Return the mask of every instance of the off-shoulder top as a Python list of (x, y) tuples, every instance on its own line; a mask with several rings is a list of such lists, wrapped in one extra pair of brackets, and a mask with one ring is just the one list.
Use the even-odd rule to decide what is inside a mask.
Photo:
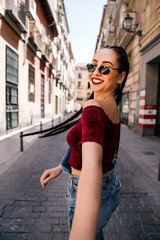
[(80, 171), (82, 167), (82, 157), (81, 144), (85, 142), (95, 142), (101, 145), (103, 149), (102, 168), (104, 173), (112, 169), (113, 167), (113, 160), (118, 151), (120, 135), (120, 123), (116, 124), (112, 122), (101, 107), (93, 105), (91, 105), (84, 108), (82, 112), (81, 118), (77, 124), (71, 129), (67, 135), (67, 143), (71, 146), (72, 150), (70, 155), (69, 162), (70, 166)]

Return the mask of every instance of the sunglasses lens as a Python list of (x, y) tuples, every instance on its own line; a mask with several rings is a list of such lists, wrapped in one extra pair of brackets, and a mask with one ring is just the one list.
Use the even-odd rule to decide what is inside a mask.
[(88, 72), (94, 72), (95, 70), (95, 66), (92, 64), (88, 64), (86, 65), (87, 67)]
[(110, 73), (110, 70), (108, 66), (101, 66), (99, 69), (100, 73), (106, 75)]

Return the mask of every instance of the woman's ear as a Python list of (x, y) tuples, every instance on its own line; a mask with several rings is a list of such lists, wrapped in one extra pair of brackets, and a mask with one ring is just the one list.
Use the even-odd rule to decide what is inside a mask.
[(126, 75), (126, 72), (122, 72), (119, 76), (117, 83), (120, 84), (123, 82)]

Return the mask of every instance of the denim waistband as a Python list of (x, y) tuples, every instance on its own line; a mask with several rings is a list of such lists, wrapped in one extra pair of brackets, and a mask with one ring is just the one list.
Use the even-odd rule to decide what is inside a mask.
[[(116, 174), (115, 175), (116, 171), (116, 167), (115, 166), (112, 170), (103, 176), (102, 180), (106, 182), (106, 183), (109, 182), (110, 182), (110, 180), (115, 178)], [(69, 179), (73, 179), (71, 180), (75, 182), (75, 183), (79, 181), (79, 176), (75, 175), (71, 175), (70, 173)]]
[[(68, 146), (67, 150), (66, 150), (62, 159), (61, 164), (63, 172), (68, 173), (66, 174), (71, 175), (71, 167), (68, 162), (69, 160), (70, 154), (72, 150), (70, 146)], [(117, 161), (117, 157), (114, 157), (113, 162), (112, 160), (113, 168), (109, 173), (108, 173), (103, 176), (103, 179), (107, 178), (110, 179), (108, 178), (113, 178), (113, 175), (115, 175), (115, 168)], [(75, 180), (80, 178), (78, 177), (80, 176), (73, 175), (75, 176), (73, 176)]]

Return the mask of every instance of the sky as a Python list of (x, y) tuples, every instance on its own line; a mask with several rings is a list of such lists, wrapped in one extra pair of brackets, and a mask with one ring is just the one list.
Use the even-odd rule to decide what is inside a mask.
[(96, 45), (97, 39), (97, 37), (99, 33), (100, 27), (103, 11), (103, 7), (107, 4), (107, 0), (64, 0), (65, 7), (70, 34), (69, 32), (69, 40), (71, 43), (72, 50), (74, 58), (76, 63), (83, 63), (81, 62), (87, 63), (91, 62), (91, 61), (93, 57)]

